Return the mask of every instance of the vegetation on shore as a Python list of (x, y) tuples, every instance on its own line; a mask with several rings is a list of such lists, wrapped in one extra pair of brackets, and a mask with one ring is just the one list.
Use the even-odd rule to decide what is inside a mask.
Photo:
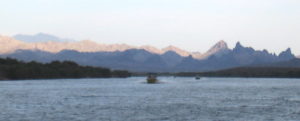
[[(17, 61), (19, 60), (9, 58), (3, 59), (0, 58), (0, 80), (11, 80), (34, 79), (46, 79), (69, 78), (99, 78), (122, 77), (128, 77), (133, 75), (127, 71), (117, 70), (111, 70), (107, 68), (86, 66), (81, 66), (71, 61), (65, 61), (61, 62), (59, 61), (55, 61), (48, 63), (29, 62)], [(191, 72), (169, 73), (157, 73), (158, 76), (191, 76), (195, 77), (195, 76), (218, 77), (267, 77), (282, 78), (286, 77), (291, 78), (300, 78), (300, 68), (286, 67), (238, 67), (236, 68), (228, 69), (224, 70), (207, 72)], [(134, 76), (146, 76), (148, 73), (133, 73)]]
[(291, 78), (300, 78), (300, 68), (282, 67), (237, 67), (239, 68), (235, 68), (217, 71), (209, 72), (185, 72), (174, 74), (177, 76), (195, 76), (200, 75), (198, 76), (215, 77), (265, 77), (284, 78), (286, 77)]
[(82, 66), (81, 66), (74, 62), (70, 61), (64, 61), (62, 62), (58, 61), (54, 61), (50, 63), (45, 64), (32, 61), (33, 62), (24, 62), (9, 58), (5, 58), (7, 59), (0, 59), (0, 80), (10, 80), (31, 79), (45, 79), (66, 78), (99, 78), (120, 77), (127, 77), (131, 75), (128, 71), (116, 70), (111, 70), (107, 68), (98, 67)]

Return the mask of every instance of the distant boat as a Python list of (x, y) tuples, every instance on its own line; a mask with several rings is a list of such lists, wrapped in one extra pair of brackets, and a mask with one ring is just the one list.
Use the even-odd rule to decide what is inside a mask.
[(202, 78), (200, 76), (196, 76), (195, 78), (196, 80), (200, 80)]
[(147, 83), (152, 84), (159, 82), (158, 81), (156, 75), (149, 75), (147, 78)]

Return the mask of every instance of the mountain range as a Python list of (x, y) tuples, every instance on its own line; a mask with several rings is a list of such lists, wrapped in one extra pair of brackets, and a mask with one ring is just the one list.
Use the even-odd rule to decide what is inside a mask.
[(125, 44), (111, 44), (97, 43), (90, 40), (74, 41), (76, 40), (64, 39), (52, 35), (41, 33), (34, 35), (28, 35), (16, 34), (13, 38), (5, 36), (0, 36), (0, 40), (1, 44), (0, 47), (4, 47), (0, 51), (1, 54), (11, 53), (17, 50), (39, 50), (48, 52), (55, 53), (59, 52), (63, 50), (75, 50), (79, 52), (106, 52), (123, 51), (131, 49), (142, 49), (155, 54), (163, 54), (169, 51), (173, 51), (181, 56), (186, 57), (190, 55), (197, 59), (204, 59), (208, 57), (213, 54), (216, 54), (220, 55), (227, 52), (228, 48), (227, 44), (223, 41), (221, 41), (208, 51), (206, 53), (194, 52), (190, 52), (171, 45), (167, 47), (160, 49), (152, 46), (146, 45), (138, 47)]
[[(48, 62), (56, 60), (71, 60), (83, 65), (106, 67), (114, 69), (123, 69), (136, 72), (184, 72), (207, 71), (211, 71), (235, 67), (268, 63), (276, 63), (290, 60), (296, 58), (292, 53), (290, 48), (282, 52), (278, 55), (270, 53), (266, 50), (255, 50), (250, 47), (244, 47), (239, 41), (233, 49), (229, 49), (225, 41), (220, 41), (213, 46), (206, 52), (202, 54), (199, 52), (189, 52), (174, 46), (170, 46), (160, 49), (150, 46), (140, 46), (140, 47), (123, 44), (101, 44), (89, 40), (77, 41), (40, 41), (30, 42), (23, 40), (17, 40), (17, 37), (13, 38), (5, 36), (0, 36), (0, 48), (1, 57), (10, 57), (25, 61), (29, 61)], [(32, 40), (38, 40), (37, 38)]]

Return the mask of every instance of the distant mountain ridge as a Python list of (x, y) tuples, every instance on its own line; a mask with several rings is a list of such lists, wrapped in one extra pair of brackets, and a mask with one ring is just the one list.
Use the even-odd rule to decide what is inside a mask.
[(13, 36), (14, 39), (19, 40), (26, 42), (34, 43), (35, 42), (46, 42), (50, 41), (57, 42), (70, 42), (75, 41), (77, 40), (62, 38), (56, 37), (56, 36), (44, 33), (37, 33), (39, 34), (32, 35), (18, 34)]
[(190, 55), (194, 58), (199, 60), (208, 58), (213, 55), (220, 56), (229, 52), (230, 50), (228, 47), (226, 42), (222, 40), (217, 43), (206, 52), (205, 53), (195, 52), (190, 52), (171, 45), (167, 47), (160, 49), (147, 45), (138, 47), (125, 44), (105, 44), (99, 43), (89, 40), (76, 41), (74, 40), (64, 40), (52, 35), (41, 33), (34, 35), (15, 35), (14, 37), (15, 39), (8, 37), (4, 36), (0, 36), (0, 43), (4, 41), (12, 41), (9, 43), (1, 44), (7, 48), (0, 50), (0, 53), (4, 54), (13, 52), (20, 49), (23, 50), (39, 50), (53, 53), (57, 53), (64, 50), (75, 50), (79, 52), (106, 52), (123, 51), (131, 49), (143, 49), (149, 52), (156, 54), (163, 54), (169, 51), (173, 51), (182, 56), (186, 57)]
[(250, 47), (244, 47), (239, 41), (233, 49), (229, 49), (225, 41), (220, 41), (213, 46), (206, 53), (202, 54), (198, 52), (189, 52), (173, 46), (171, 46), (161, 49), (150, 46), (145, 46), (137, 47), (124, 44), (101, 44), (88, 40), (73, 42), (46, 42), (30, 43), (17, 40), (10, 37), (0, 36), (0, 52), (1, 57), (10, 57), (25, 61), (29, 61), (48, 62), (56, 60), (70, 60), (82, 65), (105, 67), (115, 69), (127, 70), (137, 72), (191, 72), (210, 71), (236, 67), (268, 63), (275, 63), (283, 61), (287, 61), (296, 58), (292, 53), (290, 48), (282, 52), (278, 55), (270, 53), (266, 50), (255, 50)]
[[(19, 50), (11, 54), (2, 55), (2, 57), (7, 57), (16, 58), (20, 60), (27, 61), (50, 62), (50, 61), (59, 60), (63, 61), (68, 60), (74, 61), (81, 65), (85, 65), (103, 67), (133, 71), (134, 72), (189, 72), (210, 71), (255, 64), (264, 63), (273, 63), (282, 61), (286, 61), (294, 58), (295, 57), (283, 58), (288, 56), (278, 56), (273, 54), (269, 54), (264, 51), (256, 51), (246, 47), (238, 48), (237, 47), (225, 54), (220, 56), (210, 56), (209, 58), (201, 60), (195, 59), (191, 56), (185, 57), (181, 56), (173, 51), (169, 51), (161, 55), (159, 54), (154, 54), (142, 49), (132, 49), (123, 51), (109, 52), (80, 52), (72, 50), (64, 50), (57, 53), (51, 53), (43, 51), (35, 50)], [(283, 53), (291, 52), (287, 50)], [(242, 50), (244, 51), (237, 51)]]
[(138, 47), (125, 44), (105, 44), (99, 43), (89, 40), (76, 41), (70, 40), (64, 40), (54, 36), (42, 33), (38, 33), (40, 34), (32, 35), (16, 35), (12, 38), (5, 36), (0, 36), (0, 43), (4, 41), (11, 41), (11, 43), (6, 43), (1, 46), (9, 46), (7, 47), (14, 46), (10, 48), (6, 48), (5, 50), (0, 50), (0, 53), (4, 54), (6, 53), (13, 52), (20, 49), (23, 50), (40, 50), (53, 53), (57, 53), (63, 50), (75, 50), (81, 52), (106, 52), (123, 51), (131, 49), (143, 49), (152, 53), (159, 54), (163, 54), (168, 51), (173, 51), (177, 53), (182, 56), (187, 56), (191, 55), (195, 57), (196, 58), (201, 58), (201, 56), (199, 52), (194, 52), (194, 53), (186, 51), (174, 46), (170, 46), (160, 49), (147, 45)]

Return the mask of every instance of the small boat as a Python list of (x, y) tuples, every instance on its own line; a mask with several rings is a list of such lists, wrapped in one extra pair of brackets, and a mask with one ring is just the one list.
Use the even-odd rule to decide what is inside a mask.
[(202, 78), (200, 76), (196, 76), (195, 78), (196, 80), (200, 80)]
[(149, 75), (147, 78), (147, 83), (152, 84), (159, 82), (158, 81), (155, 75)]

